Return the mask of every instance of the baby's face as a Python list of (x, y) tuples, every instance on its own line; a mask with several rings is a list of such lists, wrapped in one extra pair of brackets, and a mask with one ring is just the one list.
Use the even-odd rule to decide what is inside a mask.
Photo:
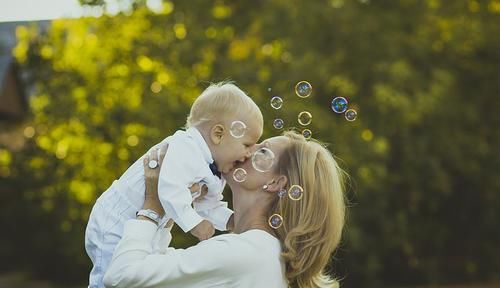
[(243, 162), (250, 157), (253, 150), (253, 146), (258, 142), (262, 134), (263, 128), (259, 121), (253, 120), (244, 121), (247, 127), (245, 131), (244, 136), (240, 138), (236, 138), (232, 136), (226, 124), (225, 135), (220, 144), (215, 147), (214, 159), (219, 169), (222, 173), (226, 173), (232, 169), (239, 162)]

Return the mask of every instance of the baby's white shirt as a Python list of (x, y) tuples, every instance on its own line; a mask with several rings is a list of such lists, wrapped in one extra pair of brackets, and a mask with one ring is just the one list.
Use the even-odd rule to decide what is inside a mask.
[[(225, 180), (219, 178), (213, 174), (209, 167), (213, 160), (210, 150), (201, 133), (196, 128), (192, 127), (185, 131), (181, 130), (176, 131), (173, 135), (166, 138), (160, 143), (152, 147), (145, 155), (167, 143), (169, 146), (161, 167), (159, 178), (158, 190), (160, 201), (165, 211), (164, 221), (171, 218), (185, 232), (189, 231), (204, 219), (209, 220), (217, 230), (225, 231), (227, 222), (234, 211), (227, 208), (227, 202), (222, 201), (223, 197), (222, 192), (225, 185)], [(145, 184), (144, 179), (143, 156), (130, 166), (127, 170), (115, 183), (120, 191), (137, 209), (141, 208), (144, 202)], [(204, 197), (199, 197), (199, 193), (191, 193), (189, 188), (192, 184), (201, 182), (207, 185), (208, 191)]]

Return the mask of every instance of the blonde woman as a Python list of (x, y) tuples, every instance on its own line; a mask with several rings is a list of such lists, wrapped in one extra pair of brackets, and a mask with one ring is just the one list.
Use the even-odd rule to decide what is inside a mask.
[[(338, 283), (326, 274), (325, 269), (340, 240), (344, 223), (345, 209), (343, 180), (345, 175), (328, 150), (315, 140), (306, 141), (301, 135), (287, 131), (283, 136), (270, 138), (257, 145), (254, 150), (268, 148), (274, 153), (275, 159), (272, 169), (266, 173), (254, 170), (250, 158), (225, 175), (233, 195), (234, 223), (230, 223), (233, 233), (216, 236), (187, 249), (157, 249), (158, 245), (168, 245), (170, 237), (170, 228), (158, 228), (156, 223), (144, 215), (126, 223), (123, 237), (114, 253), (113, 258), (103, 280), (107, 287), (313, 287), (338, 287)], [(153, 153), (145, 160), (146, 190), (144, 209), (150, 209), (160, 214), (164, 213), (157, 195), (158, 169), (148, 169), (147, 161), (157, 158), (157, 153)], [(241, 167), (248, 172), (245, 181), (239, 183), (232, 178), (233, 170)]]

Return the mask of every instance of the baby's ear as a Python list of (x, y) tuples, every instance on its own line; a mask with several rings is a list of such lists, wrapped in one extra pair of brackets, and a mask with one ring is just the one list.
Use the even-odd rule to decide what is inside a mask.
[(223, 138), (225, 133), (225, 129), (223, 125), (221, 124), (217, 124), (213, 126), (210, 131), (210, 136), (211, 140), (215, 145), (219, 145), (221, 142)]

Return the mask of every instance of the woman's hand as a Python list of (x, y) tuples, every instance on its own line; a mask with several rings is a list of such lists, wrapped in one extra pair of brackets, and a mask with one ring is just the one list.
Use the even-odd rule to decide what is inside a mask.
[[(143, 209), (150, 209), (156, 211), (162, 218), (165, 213), (158, 196), (158, 184), (161, 166), (166, 153), (168, 148), (168, 144), (164, 144), (166, 145), (162, 145), (160, 149), (152, 149), (149, 154), (144, 157), (143, 162), (144, 171), (145, 179), (145, 199)], [(150, 168), (148, 163), (152, 160), (156, 160), (159, 164), (154, 168)]]

